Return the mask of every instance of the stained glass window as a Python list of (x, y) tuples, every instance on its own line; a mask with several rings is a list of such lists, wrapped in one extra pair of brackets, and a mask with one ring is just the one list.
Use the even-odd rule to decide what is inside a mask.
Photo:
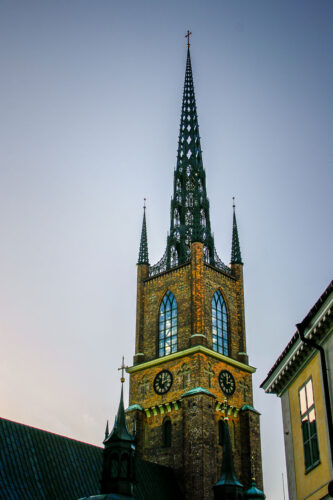
[(162, 300), (159, 312), (159, 345), (158, 349), (159, 353), (159, 356), (164, 356), (173, 353), (177, 351), (177, 303), (175, 297), (171, 291), (167, 291), (164, 296)]
[(229, 350), (228, 345), (228, 323), (226, 306), (221, 291), (217, 290), (214, 295), (212, 299), (212, 330), (213, 350), (225, 355), (228, 355)]
[(312, 379), (309, 379), (306, 383), (299, 391), (300, 411), (304, 450), (305, 470), (309, 470), (319, 463), (319, 450), (316, 425), (316, 413), (314, 401)]

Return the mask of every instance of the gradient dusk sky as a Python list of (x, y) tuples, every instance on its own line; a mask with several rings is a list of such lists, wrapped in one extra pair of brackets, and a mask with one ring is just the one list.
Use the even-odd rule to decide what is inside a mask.
[(164, 252), (169, 221), (186, 56), (186, 29), (193, 31), (191, 53), (212, 228), (218, 253), (229, 264), (231, 243), (232, 196), (236, 197), (238, 225), (244, 268), (247, 338), (250, 363), (258, 368), (254, 378), (254, 405), (261, 413), (264, 483), (267, 500), (282, 500), (282, 476), (285, 472), (282, 421), (279, 398), (267, 395), (258, 387), (303, 318), (332, 279), (333, 63), (333, 2), (329, 0), (138, 1), (88, 0), (0, 0), (0, 335), (0, 416), (96, 444), (101, 445), (107, 417), (113, 420), (119, 400), (120, 386), (118, 368), (123, 354), (128, 365), (134, 353), (136, 287), (136, 271), (144, 196), (147, 200), (148, 243), (151, 265), (157, 262)]

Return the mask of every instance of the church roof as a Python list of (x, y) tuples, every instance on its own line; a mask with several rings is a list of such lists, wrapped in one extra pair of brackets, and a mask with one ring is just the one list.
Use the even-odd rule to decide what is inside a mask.
[[(74, 500), (100, 494), (100, 481), (102, 470), (102, 448), (5, 419), (0, 417), (0, 498), (15, 500), (29, 499), (38, 500)], [(136, 458), (135, 464), (137, 482), (134, 489), (134, 498), (138, 500), (170, 500), (180, 500), (182, 496), (172, 470), (168, 468)]]
[(99, 492), (100, 473), (102, 466), (102, 449), (98, 447), (25, 425), (0, 418), (0, 498), (15, 500), (28, 499), (41, 500), (64, 499), (73, 500)]

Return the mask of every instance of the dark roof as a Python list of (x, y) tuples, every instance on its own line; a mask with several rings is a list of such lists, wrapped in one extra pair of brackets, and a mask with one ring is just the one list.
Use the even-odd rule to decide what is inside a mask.
[[(308, 326), (320, 309), (333, 290), (333, 279), (325, 290), (301, 322), (304, 328)], [(268, 373), (265, 379), (260, 386), (262, 388), (265, 383), (269, 378), (297, 340), (299, 336), (298, 332), (296, 331), (289, 342)]]
[[(100, 493), (100, 481), (102, 469), (102, 448), (1, 418), (0, 417), (0, 498), (6, 500), (75, 500)], [(139, 500), (170, 500), (181, 500), (182, 496), (172, 470), (168, 468), (136, 458), (136, 473), (137, 483), (134, 490), (135, 498)]]

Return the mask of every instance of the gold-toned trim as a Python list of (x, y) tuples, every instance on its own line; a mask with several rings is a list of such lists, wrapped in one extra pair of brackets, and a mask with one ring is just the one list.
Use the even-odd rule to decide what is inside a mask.
[(219, 360), (248, 372), (253, 373), (256, 371), (256, 368), (216, 352), (204, 346), (198, 345), (166, 356), (165, 356), (152, 360), (135, 365), (126, 369), (127, 373), (133, 373), (149, 368), (156, 366), (163, 363), (189, 355), (198, 353), (202, 353), (210, 356)]

